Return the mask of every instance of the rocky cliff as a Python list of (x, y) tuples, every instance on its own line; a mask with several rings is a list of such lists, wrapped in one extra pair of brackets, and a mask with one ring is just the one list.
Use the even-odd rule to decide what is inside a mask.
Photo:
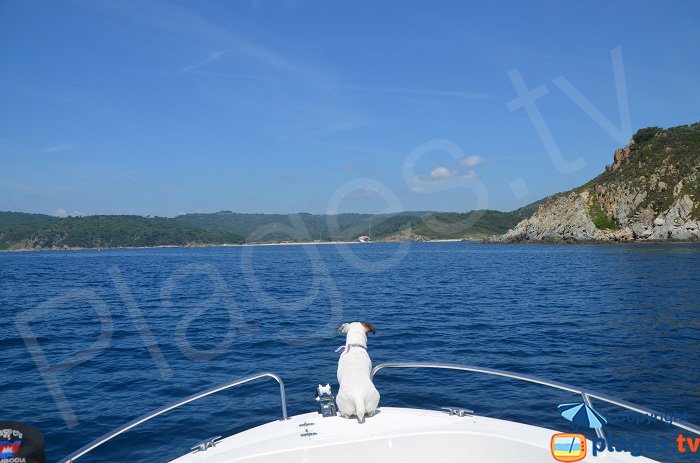
[(495, 240), (499, 242), (598, 242), (621, 241), (664, 241), (669, 240), (700, 241), (700, 123), (665, 129), (654, 127), (639, 130), (627, 146), (615, 151), (613, 163), (599, 176), (582, 186), (570, 191), (555, 195), (546, 200), (531, 217), (520, 222), (517, 226)]

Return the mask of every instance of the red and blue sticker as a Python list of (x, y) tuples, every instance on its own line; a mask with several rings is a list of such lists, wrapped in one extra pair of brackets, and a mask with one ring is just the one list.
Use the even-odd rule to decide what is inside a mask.
[(19, 439), (14, 441), (0, 441), (0, 458), (7, 458), (15, 456), (19, 452), (22, 441)]

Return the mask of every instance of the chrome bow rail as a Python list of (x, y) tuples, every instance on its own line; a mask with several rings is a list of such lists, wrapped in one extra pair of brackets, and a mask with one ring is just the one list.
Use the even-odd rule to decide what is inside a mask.
[[(562, 390), (581, 395), (584, 402), (592, 409), (591, 398), (600, 400), (658, 420), (700, 435), (700, 426), (679, 420), (667, 421), (663, 419), (664, 415), (651, 409), (595, 392), (583, 389), (563, 383), (541, 379), (536, 377), (495, 369), (463, 365), (431, 363), (384, 363), (374, 367), (371, 372), (372, 379), (381, 369), (418, 368), (452, 370), (479, 373), (509, 378), (538, 384)], [(181, 406), (212, 394), (248, 383), (265, 377), (274, 379), (279, 385), (282, 410), (282, 420), (288, 420), (284, 383), (277, 374), (266, 372), (244, 378), (195, 394), (136, 419), (86, 445), (72, 454), (59, 461), (59, 463), (71, 463), (117, 436), (126, 432), (156, 417)], [(595, 429), (599, 437), (604, 437), (603, 431)], [(464, 410), (465, 414), (472, 411)]]
[(179, 401), (165, 406), (153, 412), (136, 419), (97, 439), (68, 456), (58, 463), (71, 463), (117, 436), (134, 428), (149, 420), (181, 406), (212, 394), (235, 387), (266, 377), (274, 379), (279, 385), (282, 410), (282, 420), (288, 420), (287, 411), (285, 389), (282, 380), (277, 374), (266, 372), (236, 380), (190, 396)]
[[(379, 370), (393, 368), (420, 368), (453, 370), (480, 373), (510, 378), (542, 385), (582, 395), (583, 402), (592, 408), (591, 397), (635, 412), (644, 415), (650, 416), (667, 423), (694, 433), (700, 435), (700, 426), (678, 420), (667, 421), (663, 420), (664, 415), (651, 409), (599, 393), (558, 382), (546, 380), (531, 376), (501, 370), (472, 366), (449, 364), (427, 363), (384, 363), (374, 367), (371, 372), (372, 379)], [(598, 437), (605, 437), (602, 429), (595, 429)]]

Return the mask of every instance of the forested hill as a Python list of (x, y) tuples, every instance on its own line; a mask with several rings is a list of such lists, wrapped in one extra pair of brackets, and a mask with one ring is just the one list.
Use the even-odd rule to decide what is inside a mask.
[(59, 218), (31, 214), (0, 212), (0, 250), (39, 249), (96, 248), (149, 247), (171, 245), (175, 246), (230, 243), (237, 244), (245, 242), (243, 237), (233, 233), (199, 227), (179, 222), (169, 218), (148, 218), (137, 216), (116, 215), (112, 216), (94, 216)]
[(128, 215), (109, 215), (60, 218), (45, 215), (14, 212), (0, 212), (0, 250), (95, 248), (106, 248), (207, 245), (280, 242), (337, 241), (352, 241), (363, 235), (370, 235), (374, 241), (423, 241), (439, 239), (479, 238), (503, 233), (534, 211), (533, 204), (512, 212), (504, 212), (485, 210), (462, 213), (406, 212), (395, 214), (374, 215), (368, 214), (341, 214), (334, 216), (301, 213), (289, 215), (277, 214), (243, 214), (224, 211), (210, 214), (187, 214), (172, 218), (157, 217), (153, 218)]
[(417, 241), (435, 239), (459, 239), (471, 237), (481, 237), (496, 234), (513, 226), (524, 217), (518, 211), (506, 212), (485, 210), (466, 213), (408, 212), (393, 214), (340, 214), (333, 216), (301, 213), (288, 215), (268, 214), (244, 214), (225, 211), (213, 214), (189, 214), (176, 217), (174, 221), (238, 234), (246, 237), (248, 242), (301, 241), (352, 241), (363, 235), (369, 235), (372, 239), (392, 241), (405, 240)]

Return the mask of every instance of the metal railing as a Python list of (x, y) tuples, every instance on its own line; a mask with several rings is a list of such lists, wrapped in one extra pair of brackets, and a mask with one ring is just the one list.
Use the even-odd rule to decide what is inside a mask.
[(265, 372), (236, 380), (190, 396), (179, 401), (165, 406), (155, 411), (134, 420), (99, 438), (88, 444), (60, 461), (59, 463), (71, 463), (117, 436), (126, 432), (156, 417), (181, 406), (212, 394), (238, 386), (266, 377), (274, 379), (279, 385), (282, 410), (282, 420), (288, 420), (286, 401), (286, 397), (283, 380), (277, 375), (269, 372)]
[[(542, 385), (570, 392), (581, 395), (585, 404), (592, 408), (591, 397), (632, 411), (640, 414), (649, 416), (661, 421), (700, 435), (700, 426), (680, 420), (667, 421), (663, 419), (665, 415), (648, 408), (592, 391), (583, 389), (563, 383), (546, 380), (532, 376), (495, 369), (463, 365), (431, 363), (384, 363), (374, 367), (371, 372), (372, 379), (379, 370), (393, 368), (420, 368), (454, 370), (479, 373), (510, 378)], [(597, 437), (604, 437), (603, 429), (596, 429)]]
[[(591, 399), (597, 399), (632, 411), (641, 414), (656, 418), (658, 420), (700, 435), (700, 426), (680, 420), (667, 421), (663, 419), (664, 415), (651, 409), (599, 393), (563, 383), (547, 380), (532, 376), (495, 369), (464, 365), (431, 363), (384, 363), (374, 367), (371, 372), (372, 379), (382, 369), (420, 368), (465, 371), (504, 377), (537, 384), (581, 395), (584, 402), (593, 409)], [(207, 396), (266, 377), (274, 379), (279, 385), (282, 410), (282, 420), (288, 420), (284, 383), (277, 374), (266, 372), (244, 378), (195, 394), (136, 419), (105, 435), (95, 440), (63, 459), (58, 463), (71, 463), (117, 436), (126, 432), (156, 417), (181, 406)], [(599, 437), (604, 437), (603, 432), (599, 429), (595, 429)]]

